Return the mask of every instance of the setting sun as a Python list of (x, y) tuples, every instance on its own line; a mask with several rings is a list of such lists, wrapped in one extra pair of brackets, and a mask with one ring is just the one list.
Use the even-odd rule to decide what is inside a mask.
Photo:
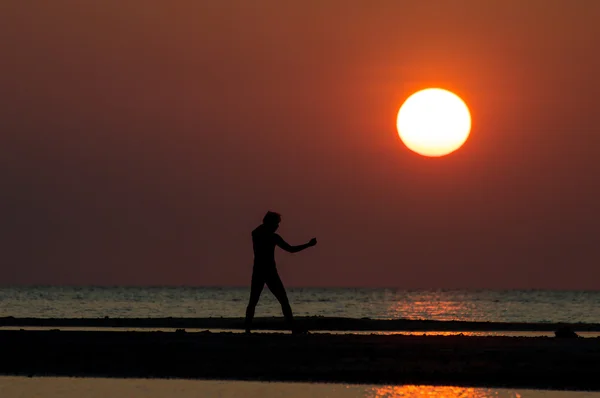
[(449, 91), (437, 88), (430, 88), (415, 93), (406, 100), (399, 110), (397, 118), (397, 130), (402, 141), (411, 150), (423, 156), (437, 157), (446, 155), (460, 148), (468, 138), (471, 128), (471, 119), (469, 109), (460, 97)]

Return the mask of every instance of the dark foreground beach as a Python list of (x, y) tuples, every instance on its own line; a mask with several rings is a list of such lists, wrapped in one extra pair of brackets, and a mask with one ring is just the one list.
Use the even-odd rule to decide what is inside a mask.
[(307, 335), (295, 335), (280, 333), (254, 333), (250, 335), (227, 332), (168, 332), (24, 330), (2, 330), (0, 334), (0, 374), (38, 376), (84, 376), (261, 380), (361, 383), (450, 385), (478, 387), (600, 390), (600, 338), (501, 337), (389, 335), (316, 333)]

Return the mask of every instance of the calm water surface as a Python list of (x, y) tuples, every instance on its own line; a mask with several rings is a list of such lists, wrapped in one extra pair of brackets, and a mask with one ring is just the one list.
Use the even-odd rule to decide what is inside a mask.
[(0, 397), (5, 398), (101, 398), (112, 397), (143, 398), (190, 398), (207, 397), (224, 398), (228, 397), (261, 398), (304, 398), (311, 397), (334, 398), (393, 398), (398, 397), (493, 398), (600, 398), (600, 392), (583, 392), (532, 390), (514, 390), (450, 387), (414, 386), (410, 385), (404, 386), (349, 385), (314, 383), (278, 383), (256, 382), (179, 380), (81, 378), (46, 378), (0, 377)]
[[(404, 318), (409, 319), (486, 321), (507, 322), (573, 322), (600, 323), (600, 292), (590, 291), (440, 290), (361, 289), (357, 288), (291, 288), (288, 293), (295, 314), (302, 316), (321, 316), (382, 319)], [(57, 317), (210, 317), (240, 317), (244, 315), (249, 293), (249, 288), (140, 287), (0, 287), (0, 316), (52, 318)], [(256, 316), (281, 316), (281, 308), (269, 291), (265, 289), (256, 311)]]

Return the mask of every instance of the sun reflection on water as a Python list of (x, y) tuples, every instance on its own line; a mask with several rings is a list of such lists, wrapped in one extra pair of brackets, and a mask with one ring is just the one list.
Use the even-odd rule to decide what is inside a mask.
[(408, 313), (413, 315), (409, 318), (416, 319), (457, 320), (463, 320), (466, 318), (477, 318), (481, 316), (480, 311), (474, 303), (467, 300), (463, 301), (453, 301), (447, 300), (439, 295), (429, 293), (428, 297), (424, 297), (420, 299), (407, 300), (401, 297), (394, 301), (392, 301), (388, 311), (396, 317), (400, 318), (405, 317)]
[(388, 398), (411, 397), (429, 397), (452, 398), (521, 398), (520, 394), (514, 392), (504, 391), (503, 392), (491, 389), (452, 387), (406, 385), (404, 386), (388, 386), (374, 387), (367, 396), (369, 398)]

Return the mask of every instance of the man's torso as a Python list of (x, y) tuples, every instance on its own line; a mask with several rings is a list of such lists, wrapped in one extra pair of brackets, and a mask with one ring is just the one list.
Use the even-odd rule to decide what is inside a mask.
[(252, 235), (254, 255), (254, 267), (267, 268), (275, 268), (276, 265), (274, 255), (276, 243), (276, 233), (266, 230), (263, 225), (262, 225), (253, 230)]

